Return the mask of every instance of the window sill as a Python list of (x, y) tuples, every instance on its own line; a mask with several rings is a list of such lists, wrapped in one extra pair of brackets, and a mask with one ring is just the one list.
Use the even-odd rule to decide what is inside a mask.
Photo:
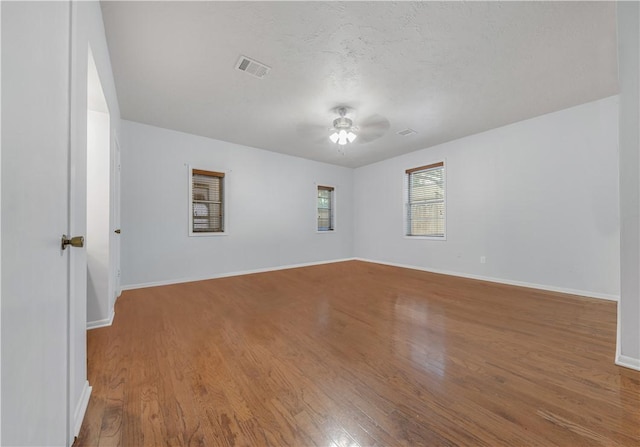
[(211, 237), (226, 236), (230, 233), (226, 232), (221, 232), (201, 233), (196, 233), (190, 232), (188, 236), (191, 237)]
[(407, 239), (418, 239), (423, 240), (442, 241), (446, 241), (446, 236), (441, 237), (429, 236), (413, 236), (405, 235), (404, 238)]
[(319, 234), (332, 234), (336, 233), (336, 230), (316, 230), (316, 233)]

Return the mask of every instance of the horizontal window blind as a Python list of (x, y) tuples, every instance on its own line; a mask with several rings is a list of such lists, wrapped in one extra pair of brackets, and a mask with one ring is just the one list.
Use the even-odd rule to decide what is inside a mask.
[(434, 164), (406, 170), (408, 186), (407, 191), (407, 224), (406, 235), (413, 236), (445, 237), (445, 199), (444, 162)]
[(224, 173), (194, 169), (192, 171), (192, 233), (203, 233), (224, 232), (224, 196), (223, 192), (224, 182)]
[(331, 231), (334, 229), (333, 206), (333, 200), (334, 188), (326, 186), (318, 186), (317, 191), (317, 227), (318, 231)]

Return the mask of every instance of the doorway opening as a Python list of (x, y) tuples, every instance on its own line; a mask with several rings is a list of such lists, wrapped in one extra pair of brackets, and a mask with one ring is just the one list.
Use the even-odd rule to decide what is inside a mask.
[(110, 114), (91, 49), (89, 47), (88, 58), (87, 97), (87, 211), (86, 247), (87, 259), (87, 324), (89, 328), (108, 325), (113, 317), (114, 280), (111, 274), (111, 221), (113, 217), (111, 211), (111, 157)]

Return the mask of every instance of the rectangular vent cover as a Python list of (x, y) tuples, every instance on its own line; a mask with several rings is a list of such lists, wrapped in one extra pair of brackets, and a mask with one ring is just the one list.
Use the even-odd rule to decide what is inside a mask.
[(263, 78), (267, 75), (271, 68), (245, 56), (241, 56), (238, 61), (236, 65), (236, 69), (244, 72), (253, 76), (257, 78)]
[(407, 129), (397, 132), (398, 135), (405, 136), (406, 136), (418, 133), (415, 130), (408, 128)]

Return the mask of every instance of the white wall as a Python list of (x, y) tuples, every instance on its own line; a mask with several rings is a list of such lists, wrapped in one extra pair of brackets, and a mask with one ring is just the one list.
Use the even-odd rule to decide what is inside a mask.
[[(345, 168), (131, 122), (122, 122), (122, 287), (153, 283), (213, 277), (222, 274), (311, 262), (352, 257), (352, 169)], [(225, 172), (227, 236), (188, 237), (189, 198), (188, 193), (188, 164), (195, 168)], [(336, 231), (328, 234), (316, 233), (316, 183), (336, 187), (337, 218)]]
[(620, 99), (620, 188), (621, 224), (621, 296), (618, 311), (618, 344), (617, 363), (622, 365), (640, 369), (640, 130), (640, 8), (638, 2), (619, 2), (617, 7), (618, 23)]
[[(356, 169), (354, 174), (355, 232), (354, 252), (356, 257), (466, 275), (528, 284), (614, 299), (619, 296), (619, 234), (618, 201), (617, 122), (618, 97), (612, 97), (528, 120)], [(416, 240), (404, 237), (403, 218), (404, 207), (403, 182), (405, 169), (441, 161), (446, 161), (447, 241)], [(481, 256), (486, 256), (486, 265), (479, 262)]]

